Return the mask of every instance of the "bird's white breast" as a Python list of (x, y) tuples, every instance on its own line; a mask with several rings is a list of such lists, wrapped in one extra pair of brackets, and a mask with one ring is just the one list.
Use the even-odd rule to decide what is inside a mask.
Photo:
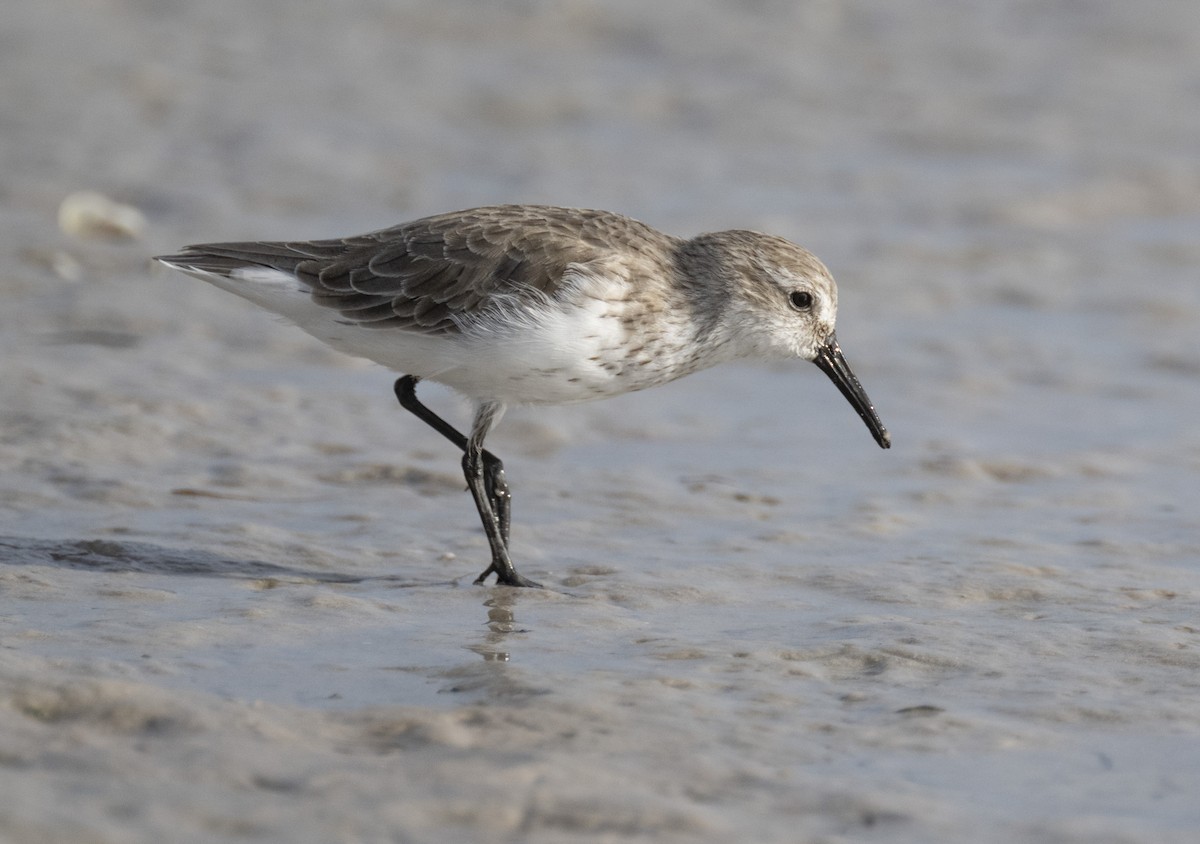
[(460, 332), (430, 335), (393, 327), (371, 328), (352, 322), (336, 310), (314, 303), (309, 288), (288, 272), (250, 267), (225, 278), (197, 272), (192, 273), (288, 318), (310, 334), (345, 353), (369, 359), (395, 370), (445, 384), (472, 398), (512, 403), (551, 404), (585, 401), (652, 387), (716, 362), (697, 357), (691, 323), (621, 275), (579, 267), (572, 270), (554, 295), (519, 290), (497, 297), (483, 316), (463, 320)]
[(638, 318), (646, 305), (634, 296), (635, 291), (625, 278), (583, 274), (566, 282), (556, 296), (504, 301), (490, 317), (471, 324), (454, 340), (468, 353), (462, 365), (432, 377), (470, 395), (491, 397), (501, 401), (524, 403), (567, 403), (595, 399), (640, 389), (668, 380), (656, 365), (655, 353), (645, 344)]

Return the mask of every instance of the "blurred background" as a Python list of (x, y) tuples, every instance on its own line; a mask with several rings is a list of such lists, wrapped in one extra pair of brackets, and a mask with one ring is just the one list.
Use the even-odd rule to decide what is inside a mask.
[[(1200, 6), (1190, 0), (1131, 2), (643, 0), (346, 0), (62, 0), (8, 4), (0, 25), (0, 584), (5, 596), (0, 775), (14, 801), (0, 816), (10, 840), (212, 840), (244, 830), (280, 840), (413, 840), (451, 826), (467, 840), (700, 840), (812, 840), (1187, 841), (1196, 828), (1200, 582), (1200, 342)], [(504, 603), (489, 590), (445, 589), (481, 571), (484, 547), (446, 445), (399, 414), (380, 369), (340, 356), (234, 297), (150, 264), (188, 242), (345, 236), (429, 214), (502, 201), (609, 208), (681, 236), (738, 226), (782, 234), (820, 255), (841, 284), (839, 338), (896, 442), (886, 455), (812, 367), (727, 367), (652, 392), (585, 407), (515, 410), (492, 442), (509, 463), (521, 571), (555, 588)]]

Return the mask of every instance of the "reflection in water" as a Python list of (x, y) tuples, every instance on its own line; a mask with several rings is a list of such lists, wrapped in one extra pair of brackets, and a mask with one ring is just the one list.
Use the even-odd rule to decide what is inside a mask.
[(495, 594), (482, 603), (487, 609), (487, 632), (480, 643), (465, 646), (470, 650), (478, 654), (487, 662), (508, 662), (511, 653), (503, 646), (509, 634), (528, 632), (516, 625), (514, 608), (518, 599), (517, 590), (504, 588), (495, 590)]

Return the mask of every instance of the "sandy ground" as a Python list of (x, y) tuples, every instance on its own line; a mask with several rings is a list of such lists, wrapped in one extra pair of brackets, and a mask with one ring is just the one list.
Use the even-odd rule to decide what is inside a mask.
[[(1193, 842), (1200, 825), (1200, 292), (1200, 6), (1189, 0), (1075, 4), (868, 2), (286, 2), (65, 0), (6, 8), (0, 34), (0, 840), (7, 842), (434, 841)], [(679, 234), (739, 226), (782, 233), (820, 254), (841, 281), (840, 339), (895, 438), (883, 453), (822, 375), (810, 365), (714, 369), (659, 390), (594, 405), (514, 412), (494, 439), (516, 490), (516, 559), (544, 592), (470, 586), (487, 553), (449, 446), (394, 405), (387, 371), (342, 357), (234, 297), (151, 265), (147, 257), (198, 240), (335, 236), (486, 202), (544, 202), (619, 210)], [(137, 211), (99, 232), (66, 197), (94, 190)], [(462, 404), (434, 388), (429, 403), (462, 420)]]

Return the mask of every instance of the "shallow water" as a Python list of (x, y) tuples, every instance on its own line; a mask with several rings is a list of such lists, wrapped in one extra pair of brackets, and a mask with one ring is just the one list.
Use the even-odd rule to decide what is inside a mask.
[[(0, 379), (0, 836), (9, 841), (426, 840), (1190, 842), (1200, 821), (1200, 563), (1200, 389), (1200, 109), (1200, 11), (1188, 2), (1028, 9), (1017, 4), (721, 3), (361, 3), (82, 5), (64, 14), (31, 5), (10, 14), (0, 63), (12, 101), (0, 154), (4, 379)], [(427, 213), (502, 200), (617, 209), (679, 234), (741, 225), (785, 234), (820, 254), (841, 282), (839, 340), (894, 437), (885, 453), (822, 374), (809, 364), (722, 367), (660, 389), (592, 405), (512, 411), (492, 441), (514, 486), (516, 562), (544, 591), (471, 586), (488, 555), (450, 446), (395, 406), (389, 372), (344, 358), (232, 296), (148, 266), (147, 257), (199, 239), (344, 235)], [(147, 231), (132, 243), (71, 237), (53, 225), (59, 200), (87, 187), (142, 208)], [(462, 421), (466, 408), (448, 392), (430, 385), (429, 404)]]

